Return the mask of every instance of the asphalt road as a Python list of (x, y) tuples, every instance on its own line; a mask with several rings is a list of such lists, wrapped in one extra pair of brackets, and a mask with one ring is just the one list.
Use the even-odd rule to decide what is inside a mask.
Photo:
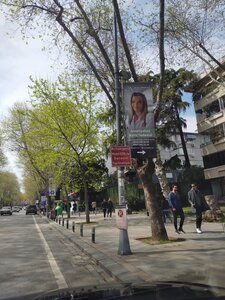
[(60, 233), (48, 226), (47, 220), (37, 215), (25, 215), (25, 210), (10, 216), (0, 216), (0, 299), (15, 298), (31, 294), (40, 293), (61, 288), (102, 284), (115, 281), (106, 272)]

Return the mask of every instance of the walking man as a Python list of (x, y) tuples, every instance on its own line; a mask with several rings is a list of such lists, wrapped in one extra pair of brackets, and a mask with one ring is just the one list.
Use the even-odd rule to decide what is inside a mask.
[(108, 202), (104, 199), (102, 203), (102, 208), (104, 219), (106, 218), (106, 215), (108, 207)]
[(108, 202), (107, 213), (107, 217), (112, 217), (113, 204), (110, 198), (109, 198)]
[(196, 232), (199, 234), (203, 233), (202, 232), (201, 228), (202, 222), (202, 212), (210, 208), (206, 207), (208, 206), (204, 198), (204, 197), (199, 190), (196, 184), (194, 183), (193, 183), (189, 192), (188, 193), (188, 200), (191, 205), (191, 207), (195, 209), (196, 217)]
[[(173, 219), (175, 231), (176, 234), (185, 233), (185, 232), (183, 229), (184, 220), (185, 218), (184, 213), (182, 208), (182, 204), (180, 196), (178, 192), (178, 186), (173, 184), (172, 189), (168, 196), (168, 201), (170, 206), (172, 210), (173, 215)], [(179, 215), (180, 219), (179, 227), (178, 229), (177, 223), (177, 219)]]

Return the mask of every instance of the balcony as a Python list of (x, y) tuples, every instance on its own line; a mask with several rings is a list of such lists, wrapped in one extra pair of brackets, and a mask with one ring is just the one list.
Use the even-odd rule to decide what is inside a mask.
[(205, 116), (202, 113), (200, 118), (198, 113), (197, 115), (197, 123), (198, 133), (201, 133), (205, 131), (210, 129), (211, 128), (221, 124), (225, 122), (224, 110), (219, 112), (218, 112), (214, 114), (209, 117)]
[(225, 177), (225, 165), (223, 165), (218, 167), (207, 169), (204, 170), (205, 179), (207, 180), (216, 178)]
[(216, 126), (211, 128), (206, 132), (204, 133), (208, 134), (205, 136), (205, 143), (200, 145), (201, 151), (203, 156), (209, 155), (217, 152), (224, 151), (225, 147), (225, 138), (224, 125), (222, 124)]

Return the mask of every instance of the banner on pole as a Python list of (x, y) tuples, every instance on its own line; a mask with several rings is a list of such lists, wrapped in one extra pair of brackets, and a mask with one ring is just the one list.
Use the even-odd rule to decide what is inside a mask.
[(155, 129), (153, 107), (153, 96), (152, 89), (149, 83), (125, 83), (123, 89), (123, 97), (124, 105), (125, 119), (126, 133), (127, 143), (131, 148), (131, 157), (137, 158), (156, 157), (156, 148)]

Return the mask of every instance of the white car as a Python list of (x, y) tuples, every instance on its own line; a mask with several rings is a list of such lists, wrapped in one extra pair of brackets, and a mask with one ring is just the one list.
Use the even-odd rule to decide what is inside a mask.
[(10, 206), (3, 206), (0, 211), (0, 214), (3, 215), (12, 215), (12, 210)]
[(13, 206), (12, 208), (12, 212), (19, 212), (20, 211), (20, 207), (18, 206)]

